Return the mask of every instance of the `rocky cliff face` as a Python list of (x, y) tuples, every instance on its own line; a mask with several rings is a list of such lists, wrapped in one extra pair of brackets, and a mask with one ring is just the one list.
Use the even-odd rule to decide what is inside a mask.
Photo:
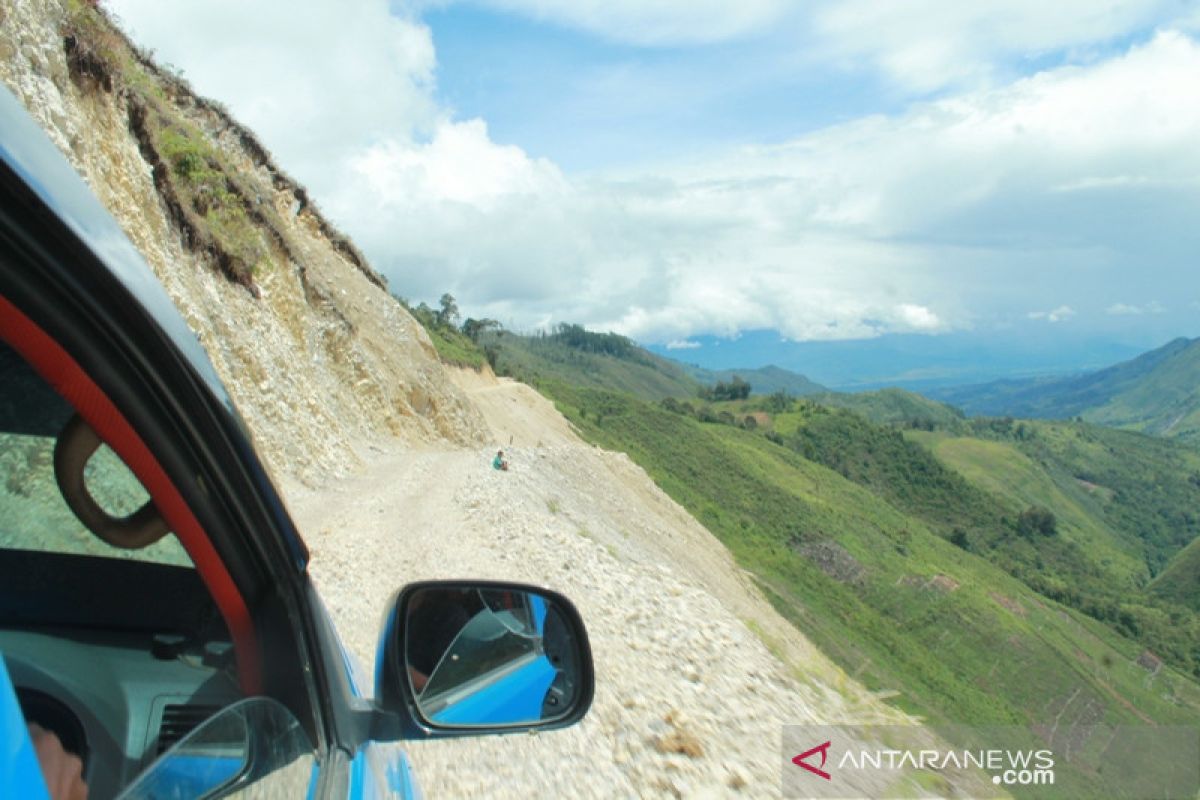
[(66, 0), (3, 0), (0, 4), (0, 78), (25, 105), (72, 162), (142, 252), (212, 357), (272, 470), (311, 483), (325, 476), (348, 474), (361, 464), (358, 447), (381, 434), (415, 443), (440, 439), (463, 444), (482, 441), (487, 433), (480, 416), (449, 381), (424, 330), (387, 292), (383, 282), (353, 245), (323, 218), (301, 187), (280, 170), (257, 141), (217, 105), (194, 96), (181, 81), (145, 60), (90, 4)]

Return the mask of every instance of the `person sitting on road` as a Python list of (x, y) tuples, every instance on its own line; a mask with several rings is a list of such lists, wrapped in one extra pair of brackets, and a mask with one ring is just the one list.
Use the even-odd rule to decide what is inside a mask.
[(492, 463), (493, 469), (507, 471), (509, 465), (507, 460), (505, 459), (503, 450), (498, 450), (496, 455)]

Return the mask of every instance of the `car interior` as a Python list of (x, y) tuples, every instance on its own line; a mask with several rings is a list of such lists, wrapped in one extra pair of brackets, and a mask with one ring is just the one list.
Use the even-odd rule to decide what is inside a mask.
[(156, 758), (213, 713), (242, 698), (232, 639), (221, 613), (178, 539), (167, 531), (147, 493), (125, 464), (80, 420), (73, 408), (10, 347), (0, 342), (0, 646), (26, 719), (56, 733), (66, 749), (81, 756), (91, 797), (111, 797)]

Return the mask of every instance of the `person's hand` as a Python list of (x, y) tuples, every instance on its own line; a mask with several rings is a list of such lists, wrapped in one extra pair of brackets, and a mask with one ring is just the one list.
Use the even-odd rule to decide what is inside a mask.
[(82, 777), (82, 761), (78, 756), (65, 751), (57, 735), (31, 722), (28, 727), (30, 737), (48, 790), (52, 800), (86, 800), (88, 792), (87, 786)]

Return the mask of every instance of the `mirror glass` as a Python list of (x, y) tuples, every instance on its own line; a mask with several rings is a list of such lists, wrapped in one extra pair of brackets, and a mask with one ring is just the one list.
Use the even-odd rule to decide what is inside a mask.
[(455, 727), (521, 725), (556, 720), (572, 712), (578, 700), (580, 673), (580, 648), (572, 620), (551, 598), (535, 592), (516, 589), (462, 585), (419, 588), (412, 593), (405, 607), (404, 649), (407, 673), (420, 714), (436, 726)]

